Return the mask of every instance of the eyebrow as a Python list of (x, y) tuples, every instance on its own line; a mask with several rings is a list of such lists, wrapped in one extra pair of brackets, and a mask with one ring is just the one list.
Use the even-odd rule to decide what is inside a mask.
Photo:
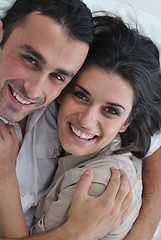
[(54, 70), (68, 77), (72, 77), (71, 78), (75, 75), (74, 74), (73, 72), (70, 72), (66, 70), (57, 68), (58, 69)]
[(32, 46), (28, 45), (22, 45), (21, 48), (23, 50), (30, 54), (31, 54), (37, 58), (38, 60), (44, 64), (46, 64), (47, 61), (45, 59), (41, 54), (34, 49), (33, 48)]
[(116, 103), (111, 102), (107, 102), (105, 103), (111, 106), (115, 106), (121, 108), (125, 111), (127, 110), (121, 105)]
[(91, 96), (91, 93), (83, 87), (82, 86), (78, 84), (73, 84), (78, 87), (88, 95)]
[[(46, 64), (47, 62), (45, 58), (31, 46), (29, 45), (25, 45), (21, 46), (21, 50), (22, 48), (23, 50), (37, 58), (41, 63)], [(62, 74), (68, 77), (71, 77), (71, 79), (74, 75), (74, 73), (63, 69), (58, 68), (54, 70), (57, 71), (57, 72)]]
[[(127, 110), (121, 105), (116, 103), (111, 102), (107, 102), (105, 103), (111, 106), (115, 106), (121, 108), (125, 111)], [(75, 84), (73, 85), (78, 87), (88, 95), (91, 96), (91, 93), (83, 87), (82, 86), (78, 84)]]

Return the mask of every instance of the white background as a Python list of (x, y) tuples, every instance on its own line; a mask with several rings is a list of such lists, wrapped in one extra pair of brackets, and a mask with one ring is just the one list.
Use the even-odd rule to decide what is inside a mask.
[[(141, 10), (151, 14), (155, 16), (157, 16), (161, 18), (161, 0), (115, 0), (115, 1), (123, 3), (127, 3)], [(92, 0), (94, 1), (96, 0)], [(109, 0), (105, 0), (107, 1)]]

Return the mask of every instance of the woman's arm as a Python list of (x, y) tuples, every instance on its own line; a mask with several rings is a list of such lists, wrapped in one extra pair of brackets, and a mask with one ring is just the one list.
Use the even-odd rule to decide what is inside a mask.
[(133, 227), (125, 239), (126, 240), (137, 240), (135, 239), (144, 240), (151, 240), (155, 230), (161, 217), (161, 146), (157, 151), (147, 158), (143, 160), (143, 201), (140, 213)]
[(18, 182), (17, 180), (15, 168), (16, 158), (18, 150), (18, 142), (16, 134), (13, 126), (7, 126), (0, 120), (0, 237), (20, 237), (28, 235), (28, 231), (26, 225), (21, 205)]

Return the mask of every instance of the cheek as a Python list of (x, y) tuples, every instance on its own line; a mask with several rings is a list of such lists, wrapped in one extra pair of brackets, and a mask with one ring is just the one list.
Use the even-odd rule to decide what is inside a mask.
[(63, 123), (68, 114), (68, 111), (66, 107), (66, 104), (60, 104), (59, 110), (58, 113), (58, 126), (61, 126), (60, 129), (61, 130)]
[(43, 91), (46, 92), (47, 99), (48, 103), (53, 101), (54, 100), (60, 95), (61, 91), (61, 89), (57, 88), (54, 87), (49, 85), (50, 86), (46, 86), (45, 90)]
[(121, 124), (118, 123), (118, 120), (112, 119), (108, 119), (108, 117), (106, 122), (105, 120), (102, 124), (103, 131), (105, 134), (106, 135), (112, 134), (117, 131), (118, 131), (119, 127), (120, 129)]
[(5, 75), (8, 79), (13, 78), (20, 79), (23, 75), (24, 77), (29, 75), (29, 73), (20, 62), (12, 61), (12, 59), (9, 60), (8, 59), (5, 63), (4, 65), (3, 63), (4, 68), (3, 66), (3, 71), (4, 77)]
[[(63, 85), (57, 83), (57, 80), (55, 83), (53, 80), (53, 82), (49, 80), (47, 80), (44, 85), (43, 88), (43, 90), (46, 96), (46, 104), (48, 104), (57, 98), (58, 98), (64, 88), (64, 86), (61, 86)], [(63, 106), (63, 103), (62, 105), (60, 101), (59, 113), (61, 110), (61, 108), (65, 108)]]
[(120, 127), (121, 129), (123, 123), (118, 122), (118, 120), (110, 119), (112, 120), (109, 120), (103, 123), (102, 126), (102, 133), (104, 140), (105, 141), (109, 143), (109, 142), (113, 140), (120, 130)]
[(66, 125), (67, 119), (66, 121), (68, 114), (65, 109), (61, 108), (61, 110), (59, 109), (57, 122), (58, 128), (58, 135), (61, 143), (64, 148), (64, 141), (66, 144), (66, 140), (68, 142), (67, 138), (68, 140), (67, 124)]
[[(70, 95), (67, 94), (65, 97), (64, 95), (60, 101), (60, 105), (59, 112), (61, 115), (62, 116), (64, 116), (72, 114), (74, 112), (76, 112), (76, 105), (72, 99)], [(78, 111), (78, 108), (77, 109)]]

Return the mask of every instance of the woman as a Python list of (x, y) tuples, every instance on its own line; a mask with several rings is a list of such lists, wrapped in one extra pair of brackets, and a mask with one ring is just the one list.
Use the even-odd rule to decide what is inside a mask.
[(132, 152), (138, 157), (143, 157), (149, 149), (150, 142), (150, 138), (161, 126), (161, 97), (160, 90), (161, 88), (159, 67), (159, 55), (158, 50), (152, 41), (142, 36), (135, 30), (130, 29), (123, 23), (121, 19), (109, 16), (94, 17), (95, 25), (95, 42), (91, 50), (83, 67), (70, 84), (64, 91), (58, 101), (60, 105), (58, 116), (58, 132), (61, 143), (64, 149), (64, 156), (59, 159), (57, 172), (50, 187), (38, 205), (35, 215), (35, 224), (31, 231), (31, 235), (56, 228), (61, 225), (66, 221), (73, 194), (75, 190), (80, 177), (87, 168), (93, 168), (95, 177), (89, 193), (93, 196), (97, 196), (105, 190), (109, 176), (110, 179), (110, 169), (112, 166), (123, 169), (129, 177), (131, 185), (133, 198), (132, 205), (127, 216), (117, 229), (109, 232), (103, 239), (123, 239), (129, 231), (138, 215), (141, 204), (141, 194), (142, 186), (141, 181), (137, 176), (132, 160)]
[[(97, 196), (104, 191), (107, 182), (107, 174), (110, 178), (110, 169), (112, 166), (123, 169), (127, 174), (131, 182), (133, 201), (129, 214), (118, 228), (107, 235), (104, 239), (123, 239), (126, 235), (138, 215), (141, 202), (141, 183), (136, 174), (135, 169), (131, 161), (132, 155), (128, 152), (133, 151), (137, 157), (143, 157), (149, 148), (151, 135), (160, 128), (161, 102), (160, 96), (159, 59), (158, 51), (150, 40), (138, 34), (137, 31), (128, 29), (120, 19), (107, 16), (95, 18), (96, 28), (95, 43), (83, 67), (59, 99), (60, 105), (58, 116), (58, 128), (59, 138), (66, 154), (72, 154), (60, 158), (57, 173), (48, 191), (42, 199), (39, 204), (35, 215), (37, 220), (36, 225), (32, 228), (32, 233), (36, 233), (49, 230), (57, 227), (65, 222), (74, 191), (81, 175), (85, 169), (92, 168), (95, 173), (95, 178), (90, 190), (91, 195)], [(120, 144), (120, 136), (121, 138), (121, 147)]]

